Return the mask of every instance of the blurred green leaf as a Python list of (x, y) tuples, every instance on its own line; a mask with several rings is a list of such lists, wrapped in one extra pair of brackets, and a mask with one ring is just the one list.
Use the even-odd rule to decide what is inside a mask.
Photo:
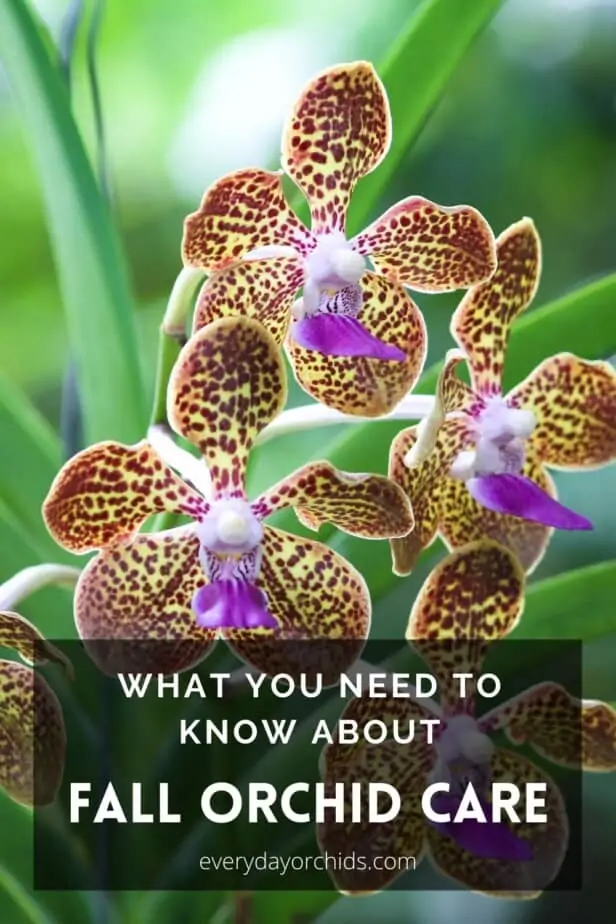
[(616, 630), (616, 560), (583, 568), (537, 582), (528, 588), (525, 612), (520, 622), (512, 634), (511, 638), (538, 639), (545, 638), (589, 640), (614, 634)]
[(77, 364), (87, 442), (113, 438), (130, 441), (140, 437), (146, 420), (144, 397), (137, 358), (137, 343), (132, 314), (132, 305), (126, 270), (109, 215), (98, 188), (71, 113), (67, 91), (58, 69), (53, 64), (34, 19), (23, 0), (5, 0), (0, 6), (0, 55), (12, 85), (28, 131), (44, 192), (50, 228), (73, 350)]
[(406, 29), (399, 37), (378, 69), (387, 90), (391, 108), (393, 127), (393, 140), (387, 156), (377, 170), (361, 183), (351, 204), (349, 222), (351, 228), (360, 227), (368, 220), (378, 200), (389, 183), (399, 164), (418, 135), (470, 45), (502, 4), (502, 0), (475, 0), (463, 3), (458, 0), (426, 0), (410, 18)]
[(44, 525), (41, 515), (41, 505), (62, 460), (59, 441), (47, 423), (38, 413), (23, 394), (4, 378), (0, 377), (0, 431), (2, 435), (2, 452), (0, 456), (0, 500), (13, 515), (23, 531), (28, 534), (44, 553), (66, 558), (50, 537)]

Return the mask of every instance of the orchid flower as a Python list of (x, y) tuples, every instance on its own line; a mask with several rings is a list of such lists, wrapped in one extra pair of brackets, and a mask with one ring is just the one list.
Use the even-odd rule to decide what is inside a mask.
[[(325, 545), (263, 525), (263, 520), (276, 511), (291, 505), (304, 525), (316, 531), (325, 520), (354, 535), (375, 538), (403, 535), (413, 527), (411, 508), (403, 491), (384, 476), (345, 474), (324, 461), (307, 464), (250, 503), (246, 495), (245, 480), (249, 451), (260, 431), (283, 410), (286, 397), (286, 379), (282, 354), (268, 331), (254, 319), (237, 317), (218, 320), (195, 335), (182, 349), (168, 383), (168, 417), (175, 431), (199, 449), (205, 465), (189, 455), (200, 471), (191, 473), (192, 485), (179, 478), (146, 440), (134, 446), (105, 441), (78, 454), (59, 472), (44, 504), (44, 518), (55, 540), (76, 554), (98, 549), (98, 554), (86, 567), (76, 589), (75, 612), (78, 631), (84, 639), (184, 640), (184, 645), (149, 648), (163, 663), (150, 669), (165, 673), (186, 668), (207, 655), (216, 637), (224, 636), (233, 649), (259, 670), (267, 671), (273, 656), (280, 671), (287, 647), (271, 644), (271, 639), (350, 639), (349, 656), (355, 658), (369, 632), (370, 600), (364, 579), (348, 562)], [(147, 518), (161, 510), (186, 515), (191, 524), (159, 533), (138, 533)]]
[[(350, 414), (376, 417), (391, 409), (416, 382), (426, 357), (426, 334), (422, 315), (403, 287), (430, 293), (464, 288), (489, 277), (495, 268), (494, 238), (488, 225), (477, 211), (467, 206), (441, 207), (417, 195), (400, 201), (361, 233), (348, 240), (345, 227), (348, 205), (357, 182), (377, 167), (387, 153), (391, 138), (391, 117), (386, 92), (371, 64), (363, 61), (335, 66), (317, 75), (303, 89), (287, 121), (282, 137), (282, 167), (306, 196), (311, 214), (311, 230), (304, 226), (285, 200), (281, 173), (252, 168), (240, 170), (218, 180), (205, 193), (200, 208), (186, 219), (183, 246), (184, 264), (212, 273), (201, 292), (195, 314), (195, 329), (223, 315), (248, 313), (266, 325), (281, 346), (287, 334), (292, 308), (294, 316), (287, 347), (299, 384), (319, 401)], [(375, 271), (366, 270), (369, 256)], [(303, 295), (294, 305), (300, 287)]]
[[(541, 259), (539, 238), (531, 220), (525, 219), (507, 228), (497, 240), (498, 268), (491, 280), (469, 290), (454, 314), (450, 328), (463, 352), (452, 350), (441, 377), (436, 409), (429, 419), (398, 434), (391, 447), (389, 475), (411, 495), (417, 526), (410, 538), (392, 541), (394, 570), (401, 575), (410, 572), (419, 554), (439, 533), (451, 548), (486, 535), (512, 548), (528, 572), (539, 563), (554, 528), (573, 530), (593, 528), (589, 520), (558, 503), (556, 489), (545, 467), (575, 470), (596, 468), (616, 459), (616, 371), (607, 363), (586, 361), (566, 352), (547, 358), (520, 384), (503, 397), (502, 376), (511, 323), (528, 307), (537, 289)], [(470, 372), (472, 389), (457, 378), (454, 371), (460, 359), (466, 359)]]
[(65, 764), (66, 734), (61, 707), (55, 694), (41, 675), (31, 667), (35, 663), (41, 664), (50, 659), (68, 666), (65, 656), (41, 635), (33, 625), (15, 612), (0, 609), (0, 647), (15, 649), (27, 664), (0, 659), (0, 785), (13, 800), (28, 805), (42, 806), (54, 801), (61, 784)]
[[(473, 890), (522, 899), (535, 896), (552, 882), (560, 868), (568, 847), (568, 822), (562, 794), (547, 772), (511, 748), (496, 747), (490, 736), (502, 730), (512, 745), (526, 745), (555, 764), (577, 770), (616, 771), (616, 712), (604, 702), (580, 701), (555, 682), (539, 683), (478, 717), (475, 710), (475, 692), (468, 683), (466, 698), (461, 698), (454, 671), (479, 676), (489, 644), (505, 637), (515, 625), (523, 610), (524, 574), (513, 553), (494, 542), (482, 539), (452, 553), (432, 571), (423, 586), (411, 611), (406, 638), (424, 659), (439, 685), (441, 708), (427, 709), (426, 701), (407, 698), (353, 698), (340, 718), (357, 722), (357, 744), (328, 744), (322, 753), (321, 770), (325, 784), (383, 781), (395, 786), (402, 798), (401, 812), (390, 822), (371, 825), (368, 821), (335, 823), (330, 819), (318, 827), (320, 849), (334, 855), (365, 855), (368, 869), (342, 869), (342, 863), (332, 875), (339, 890), (358, 894), (382, 890), (400, 874), (370, 860), (376, 857), (422, 857), (427, 854), (438, 870)], [(508, 822), (490, 820), (488, 789), (492, 782), (512, 782), (522, 790), (526, 782), (546, 783), (546, 822)], [(421, 809), (421, 796), (432, 783), (448, 783), (450, 789), (432, 797), (432, 809), (453, 819), (469, 781), (473, 786), (488, 820), (430, 822)], [(425, 735), (416, 733), (412, 744), (397, 745), (391, 735), (395, 720), (406, 730), (409, 721), (439, 720), (432, 744)], [(390, 735), (379, 745), (367, 743), (361, 731), (373, 719), (387, 724)], [(516, 809), (525, 817), (523, 801)]]

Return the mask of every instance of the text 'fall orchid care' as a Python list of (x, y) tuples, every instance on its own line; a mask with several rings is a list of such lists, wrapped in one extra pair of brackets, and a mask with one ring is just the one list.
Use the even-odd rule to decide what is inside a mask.
[[(317, 832), (321, 848), (332, 854), (422, 858), (427, 852), (437, 869), (471, 889), (506, 897), (531, 897), (549, 886), (558, 873), (568, 848), (569, 828), (564, 798), (558, 786), (542, 768), (516, 751), (494, 745), (491, 735), (502, 730), (513, 745), (527, 745), (552, 763), (578, 771), (616, 771), (616, 712), (605, 703), (580, 701), (554, 682), (538, 683), (480, 716), (476, 716), (476, 693), (470, 680), (464, 699), (453, 673), (478, 677), (491, 644), (507, 637), (523, 612), (524, 574), (513, 553), (494, 542), (482, 540), (451, 553), (430, 573), (412, 608), (406, 636), (439, 682), (440, 700), (431, 710), (423, 699), (354, 697), (342, 714), (362, 729), (375, 719), (389, 726), (440, 718), (433, 744), (415, 738), (412, 746), (396, 744), (391, 737), (376, 745), (359, 736), (355, 745), (327, 744), (322, 756), (322, 777), (332, 787), (341, 781), (383, 781), (393, 785), (403, 797), (401, 812), (392, 820), (372, 831), (366, 822), (323, 823)], [(519, 822), (467, 819), (455, 821), (456, 814), (470, 783), (489, 818), (490, 786), (500, 782), (512, 783), (522, 791), (526, 783), (545, 784), (545, 822), (528, 823), (521, 805)], [(367, 872), (339, 866), (333, 875), (340, 890), (359, 893), (382, 890), (401, 873), (369, 862)], [(447, 784), (432, 799), (432, 806), (446, 821), (429, 821), (421, 810), (422, 794), (434, 783)]]
[[(304, 192), (310, 208), (311, 228), (304, 226), (286, 201), (281, 174), (252, 167), (226, 175), (206, 191), (200, 209), (186, 219), (183, 248), (184, 263), (212, 274), (203, 287), (195, 312), (196, 329), (225, 314), (248, 314), (262, 321), (281, 345), (288, 333), (287, 350), (299, 383), (318, 400), (351, 415), (378, 416), (390, 410), (417, 382), (426, 356), (426, 333), (422, 315), (403, 287), (425, 292), (441, 292), (467, 287), (488, 278), (495, 269), (494, 235), (478, 211), (467, 206), (443, 207), (416, 195), (400, 201), (360, 234), (346, 238), (346, 213), (356, 183), (378, 166), (391, 146), (391, 118), (386, 92), (370, 63), (356, 62), (334, 66), (313, 78), (301, 92), (282, 133), (282, 165), (286, 175)], [(368, 271), (368, 256), (375, 270)]]
[[(451, 330), (462, 351), (449, 356), (439, 383), (435, 425), (430, 421), (400, 432), (391, 446), (389, 474), (411, 496), (417, 526), (409, 538), (391, 541), (395, 571), (408, 574), (422, 549), (433, 541), (438, 531), (451, 548), (486, 535), (512, 548), (527, 571), (535, 567), (543, 555), (553, 528), (573, 530), (593, 528), (588, 520), (558, 502), (556, 488), (545, 467), (574, 470), (596, 468), (616, 460), (616, 372), (607, 362), (584, 360), (565, 352), (546, 359), (522, 382), (504, 396), (502, 377), (511, 324), (532, 302), (540, 278), (541, 255), (539, 238), (531, 220), (525, 219), (507, 228), (497, 240), (498, 269), (490, 280), (469, 290), (452, 317)], [(470, 371), (471, 389), (454, 375), (459, 360), (465, 359)]]
[[(164, 672), (182, 669), (204, 657), (216, 636), (223, 635), (234, 650), (259, 670), (296, 670), (284, 660), (291, 647), (267, 643), (287, 639), (356, 640), (344, 650), (353, 661), (369, 633), (371, 604), (364, 578), (342, 557), (324, 545), (262, 524), (276, 510), (294, 506), (302, 524), (316, 530), (325, 520), (354, 535), (373, 538), (403, 536), (414, 526), (410, 505), (403, 490), (384, 476), (347, 474), (324, 462), (308, 463), (250, 503), (246, 494), (245, 479), (249, 452), (259, 432), (280, 413), (286, 401), (286, 381), (282, 354), (267, 329), (251, 318), (228, 318), (212, 323), (192, 337), (181, 353), (169, 381), (168, 417), (176, 431), (198, 449), (203, 458), (203, 476), (211, 479), (211, 497), (180, 479), (145, 440), (134, 447), (108, 442), (90, 447), (70, 460), (58, 475), (43, 506), (46, 522), (57, 542), (74, 552), (100, 551), (85, 569), (76, 589), (75, 612), (79, 634), (86, 639), (184, 640), (192, 645), (151, 649), (169, 662), (151, 667)], [(190, 517), (191, 525), (157, 533), (137, 533), (148, 517), (162, 510)]]

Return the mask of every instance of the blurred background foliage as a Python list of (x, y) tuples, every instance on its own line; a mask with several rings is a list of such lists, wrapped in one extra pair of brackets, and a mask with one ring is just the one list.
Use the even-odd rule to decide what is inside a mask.
[[(276, 165), (282, 118), (305, 80), (324, 65), (360, 57), (380, 62), (399, 36), (415, 3), (404, 0), (228, 0), (224, 4), (197, 0), (107, 0), (99, 38), (97, 59), (112, 210), (125, 247), (138, 310), (140, 360), (149, 391), (153, 389), (157, 331), (170, 289), (179, 269), (182, 220), (197, 204), (205, 187), (220, 174), (243, 165)], [(538, 305), (616, 269), (616, 2), (609, 0), (509, 0), (468, 53), (417, 142), (407, 153), (379, 206), (386, 206), (413, 192), (444, 204), (471, 203), (485, 215), (497, 233), (523, 215), (533, 216), (544, 242), (544, 269)], [(63, 385), (69, 360), (68, 342), (39, 183), (18, 110), (0, 68), (0, 367), (7, 380), (24, 389), (54, 429), (59, 429)], [(616, 896), (606, 870), (612, 866), (597, 822), (585, 848), (595, 897), (547, 896), (538, 905), (497, 902), (466, 894), (429, 892), (385, 895), (362, 901), (340, 900), (322, 917), (323, 924), (358, 921), (444, 922), (451, 919), (501, 924), (550, 920), (565, 909), (590, 910), (589, 920), (601, 922)], [(540, 578), (616, 556), (613, 525), (616, 467), (585, 476), (556, 475), (563, 501), (591, 518), (597, 527), (591, 535), (557, 535), (536, 576)], [(86, 4), (86, 18), (78, 32), (71, 70), (74, 112), (94, 164), (99, 156), (86, 63), (86, 28), (94, 6)], [(398, 634), (427, 564), (377, 605), (377, 635)], [(438, 360), (450, 344), (448, 324), (457, 296), (418, 296), (430, 333), (430, 362)], [(585, 675), (594, 695), (614, 698), (615, 645), (604, 639), (586, 648)], [(614, 828), (616, 807), (613, 781), (603, 777), (589, 784), (589, 805)], [(37, 0), (33, 4), (57, 44), (69, 4), (64, 0)], [(0, 577), (7, 577), (29, 551), (17, 517), (12, 547), (3, 549)], [(277, 920), (283, 897), (258, 900), (259, 920)], [(72, 631), (67, 597), (64, 622), (43, 627), (57, 636)], [(302, 437), (301, 452), (317, 454), (322, 434)], [(180, 920), (206, 920), (192, 896)], [(606, 341), (616, 348), (616, 308)], [(11, 843), (6, 823), (10, 810), (0, 840), (0, 856)], [(291, 404), (305, 399), (297, 388), (291, 388)], [(16, 906), (4, 920), (21, 922)], [(88, 312), (89, 292), (83, 291), (83, 311)], [(304, 912), (311, 920), (311, 901), (306, 897)], [(424, 885), (436, 879), (426, 871)], [(597, 601), (585, 600), (590, 613)]]

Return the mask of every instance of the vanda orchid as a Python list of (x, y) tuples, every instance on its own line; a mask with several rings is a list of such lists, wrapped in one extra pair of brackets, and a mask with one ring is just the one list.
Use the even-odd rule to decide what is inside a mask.
[[(375, 857), (429, 857), (440, 871), (469, 888), (507, 898), (533, 898), (556, 878), (567, 850), (569, 831), (565, 802), (557, 785), (543, 769), (513, 749), (495, 746), (491, 736), (502, 730), (513, 745), (524, 745), (556, 764), (579, 771), (616, 771), (616, 712), (605, 703), (580, 701), (555, 682), (539, 683), (478, 717), (471, 682), (463, 699), (454, 671), (479, 676), (490, 643), (503, 639), (514, 627), (523, 610), (524, 574), (513, 553), (494, 542), (485, 539), (453, 552), (436, 567), (425, 582), (412, 609), (406, 637), (424, 659), (439, 683), (440, 704), (395, 697), (351, 699), (342, 716), (362, 728), (373, 719), (387, 724), (391, 733), (384, 742), (372, 745), (360, 733), (356, 744), (327, 744), (322, 756), (322, 775), (325, 783), (381, 781), (395, 786), (402, 798), (401, 812), (390, 822), (371, 825), (365, 818), (360, 822), (326, 820), (317, 830), (321, 849), (333, 855), (364, 855), (367, 869), (339, 864), (332, 875), (339, 890), (360, 894), (382, 890), (401, 872), (370, 861)], [(520, 822), (491, 820), (489, 789), (496, 782), (515, 783), (523, 794), (525, 782), (547, 783), (545, 807), (547, 822), (525, 822), (524, 802), (519, 807)], [(416, 735), (411, 746), (394, 743), (391, 732), (396, 719), (405, 728), (409, 721), (438, 719), (433, 744)], [(485, 810), (486, 822), (470, 819), (453, 821), (469, 782)], [(450, 819), (430, 822), (421, 807), (421, 796), (431, 783), (448, 784), (449, 789), (432, 797), (432, 809)]]
[[(217, 635), (223, 635), (235, 651), (259, 669), (295, 670), (285, 659), (291, 647), (267, 643), (272, 639), (348, 639), (357, 643), (347, 648), (353, 661), (370, 631), (370, 598), (363, 578), (351, 565), (325, 545), (262, 525), (265, 518), (281, 508), (294, 507), (302, 524), (316, 530), (325, 520), (352, 534), (372, 538), (403, 536), (413, 527), (411, 508), (403, 491), (384, 476), (347, 474), (322, 461), (304, 466), (252, 502), (247, 499), (245, 481), (248, 454), (257, 435), (285, 407), (286, 381), (282, 354), (268, 331), (253, 318), (224, 318), (199, 331), (181, 351), (168, 385), (168, 416), (175, 430), (197, 448), (203, 457), (201, 484), (189, 485), (173, 472), (146, 440), (132, 447), (108, 441), (88, 448), (69, 461), (59, 473), (44, 504), (44, 515), (51, 533), (62, 546), (76, 553), (100, 550), (85, 569), (76, 589), (75, 614), (79, 634), (86, 639), (178, 640), (186, 645), (152, 647), (153, 656), (165, 661), (150, 668), (162, 672), (183, 669), (206, 655)], [(159, 533), (137, 533), (148, 517), (162, 511), (185, 514), (192, 524)]]
[[(541, 257), (539, 237), (531, 220), (525, 219), (507, 228), (497, 240), (498, 269), (490, 280), (469, 290), (453, 316), (451, 330), (463, 352), (454, 351), (444, 366), (434, 418), (398, 434), (391, 447), (389, 473), (411, 496), (417, 526), (410, 537), (391, 541), (396, 573), (409, 573), (419, 554), (439, 533), (452, 548), (482, 536), (492, 537), (513, 549), (527, 571), (535, 567), (543, 555), (553, 529), (592, 529), (590, 521), (558, 503), (555, 485), (545, 468), (593, 469), (616, 460), (616, 372), (608, 362), (584, 360), (565, 352), (546, 359), (522, 382), (503, 396), (502, 377), (510, 326), (532, 301), (539, 281)], [(471, 372), (471, 389), (455, 376), (455, 367), (464, 358)]]
[[(225, 314), (249, 314), (261, 320), (281, 345), (287, 334), (293, 305), (293, 319), (286, 347), (299, 383), (319, 401), (352, 415), (378, 416), (390, 410), (416, 383), (426, 356), (426, 334), (422, 315), (403, 287), (425, 292), (441, 292), (467, 287), (488, 278), (495, 269), (494, 235), (477, 210), (467, 206), (443, 207), (416, 195), (400, 201), (360, 234), (346, 238), (346, 213), (356, 182), (376, 168), (387, 153), (392, 136), (388, 97), (371, 64), (362, 61), (334, 66), (318, 75), (302, 90), (282, 133), (282, 167), (306, 196), (311, 214), (310, 231), (297, 217), (285, 199), (281, 174), (256, 168), (243, 169), (219, 179), (206, 191), (199, 210), (186, 219), (183, 248), (185, 266), (201, 268), (212, 274), (202, 290), (194, 317), (196, 329)], [(367, 270), (368, 256), (375, 271)], [(293, 304), (301, 287), (302, 297)]]

